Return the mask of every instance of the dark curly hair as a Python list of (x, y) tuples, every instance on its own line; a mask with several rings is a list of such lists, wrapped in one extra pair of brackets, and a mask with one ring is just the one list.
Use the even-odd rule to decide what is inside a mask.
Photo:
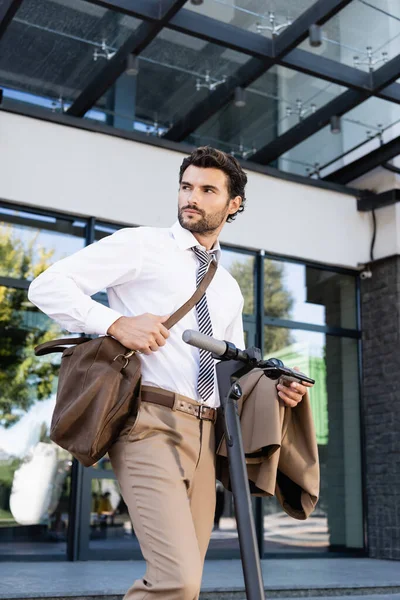
[(209, 146), (205, 146), (196, 149), (187, 157), (183, 161), (180, 168), (179, 177), (179, 183), (181, 183), (183, 175), (187, 168), (191, 165), (202, 168), (215, 168), (221, 170), (227, 175), (228, 181), (228, 191), (230, 200), (240, 195), (242, 199), (241, 205), (237, 212), (227, 217), (227, 222), (231, 222), (235, 219), (237, 214), (243, 212), (246, 200), (245, 193), (245, 188), (247, 181), (247, 176), (241, 167), (237, 159), (233, 156)]

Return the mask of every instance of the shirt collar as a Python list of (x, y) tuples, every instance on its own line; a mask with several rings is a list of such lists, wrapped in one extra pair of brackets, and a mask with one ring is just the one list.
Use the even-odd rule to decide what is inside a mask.
[[(204, 249), (199, 243), (191, 232), (180, 225), (179, 221), (176, 221), (170, 230), (179, 248), (183, 250), (187, 250), (192, 248), (194, 246), (199, 246)], [(212, 251), (218, 262), (219, 262), (221, 255), (221, 250), (220, 245), (218, 239), (213, 246)]]

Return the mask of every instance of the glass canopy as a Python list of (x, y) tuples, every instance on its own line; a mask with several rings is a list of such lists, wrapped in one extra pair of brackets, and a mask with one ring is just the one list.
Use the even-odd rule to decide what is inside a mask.
[(40, 110), (100, 121), (119, 130), (130, 131), (188, 145), (211, 144), (233, 153), (242, 160), (270, 166), (304, 176), (335, 179), (335, 171), (374, 150), (374, 164), (366, 163), (369, 169), (380, 163), (377, 149), (399, 136), (400, 77), (397, 62), (400, 51), (400, 3), (396, 0), (341, 0), (335, 3), (312, 0), (205, 0), (198, 2), (175, 0), (109, 0), (4, 0), (7, 6), (0, 18), (0, 87), (3, 92), (3, 109), (24, 110), (23, 103), (36, 105)]

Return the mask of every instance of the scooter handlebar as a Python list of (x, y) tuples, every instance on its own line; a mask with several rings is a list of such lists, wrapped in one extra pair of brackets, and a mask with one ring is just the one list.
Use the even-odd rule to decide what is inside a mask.
[(273, 358), (268, 360), (254, 361), (245, 351), (237, 349), (232, 343), (210, 337), (195, 330), (184, 330), (182, 337), (183, 341), (200, 349), (211, 352), (215, 356), (224, 359), (235, 359), (247, 363), (253, 363), (255, 367), (261, 368), (264, 372), (266, 376), (272, 379), (277, 379), (282, 376), (290, 380), (303, 381), (313, 384), (316, 382), (304, 374), (284, 366), (283, 362)]
[(182, 337), (183, 341), (188, 344), (196, 347), (210, 352), (217, 356), (222, 357), (225, 353), (227, 349), (227, 344), (225, 341), (216, 339), (212, 337), (206, 335), (194, 330), (184, 330)]

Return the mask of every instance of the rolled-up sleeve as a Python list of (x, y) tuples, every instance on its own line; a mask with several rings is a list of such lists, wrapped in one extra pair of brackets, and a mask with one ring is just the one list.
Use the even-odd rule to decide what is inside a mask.
[(91, 296), (104, 289), (134, 280), (140, 272), (143, 256), (140, 228), (124, 228), (98, 242), (92, 244), (70, 256), (57, 262), (31, 282), (28, 292), (28, 299), (42, 311), (70, 332), (105, 335), (110, 327), (122, 314), (93, 300)]

